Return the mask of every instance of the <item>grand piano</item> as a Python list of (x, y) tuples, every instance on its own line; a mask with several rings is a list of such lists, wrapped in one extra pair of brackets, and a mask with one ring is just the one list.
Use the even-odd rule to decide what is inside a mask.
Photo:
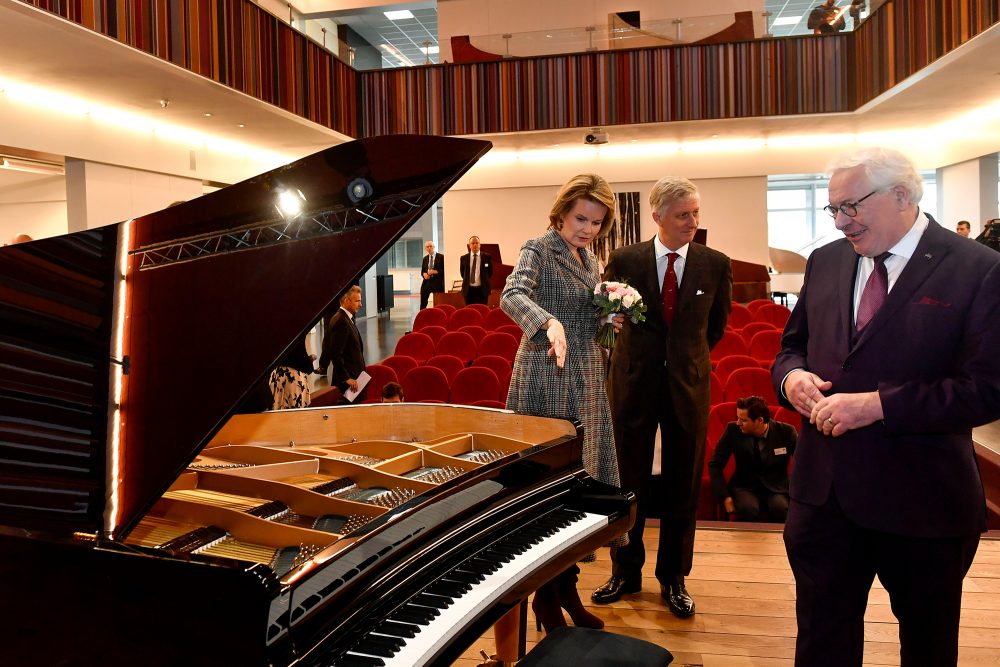
[(491, 147), (486, 141), (397, 135), (345, 143), (204, 197), (121, 224), (0, 248), (0, 593), (8, 610), (0, 630), (0, 664), (12, 666), (83, 665), (259, 666), (446, 665), (537, 586), (631, 526), (635, 499), (588, 477), (582, 467), (580, 426), (566, 421), (448, 405), (366, 405), (237, 415), (235, 411), (338, 296)]

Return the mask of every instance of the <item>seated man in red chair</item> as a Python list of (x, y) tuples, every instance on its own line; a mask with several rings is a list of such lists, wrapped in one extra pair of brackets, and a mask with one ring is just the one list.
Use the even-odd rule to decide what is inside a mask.
[[(789, 503), (788, 463), (795, 449), (797, 434), (795, 428), (782, 422), (772, 421), (769, 407), (763, 398), (756, 396), (738, 398), (736, 405), (737, 420), (729, 424), (719, 441), (708, 465), (713, 491), (728, 513), (734, 513), (738, 521), (757, 521), (763, 508), (768, 521), (784, 523)], [(723, 472), (731, 456), (736, 458), (735, 471), (727, 484)]]

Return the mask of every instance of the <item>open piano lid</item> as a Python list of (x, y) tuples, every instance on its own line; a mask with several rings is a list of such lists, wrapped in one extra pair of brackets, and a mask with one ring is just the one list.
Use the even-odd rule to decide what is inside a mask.
[[(78, 531), (116, 538), (126, 533), (156, 501), (278, 360), (302, 339), (325, 310), (491, 147), (490, 142), (429, 136), (401, 135), (364, 139), (336, 146), (195, 200), (127, 222), (0, 249), (0, 507), (0, 526), (62, 534)], [(304, 200), (302, 214), (286, 221), (275, 205), (283, 190)]]

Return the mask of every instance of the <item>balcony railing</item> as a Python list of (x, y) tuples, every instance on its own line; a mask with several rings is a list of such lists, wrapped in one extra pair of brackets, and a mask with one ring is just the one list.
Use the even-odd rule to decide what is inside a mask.
[[(135, 0), (20, 0), (349, 136), (367, 136), (390, 133), (475, 134), (645, 123), (853, 111), (1000, 21), (1000, 0), (888, 0), (853, 32), (828, 36), (811, 36), (590, 51), (592, 35), (581, 52), (470, 63), (359, 72), (333, 56), (330, 51), (248, 0), (149, 0), (137, 12)], [(695, 38), (694, 21), (686, 18), (673, 37)]]

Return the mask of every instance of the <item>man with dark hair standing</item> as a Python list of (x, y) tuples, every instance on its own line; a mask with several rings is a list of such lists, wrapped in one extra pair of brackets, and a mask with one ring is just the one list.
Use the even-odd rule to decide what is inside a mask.
[(480, 252), (480, 239), (476, 236), (471, 236), (468, 243), (469, 252), (460, 258), (460, 273), (462, 280), (461, 288), (466, 305), (475, 304), (487, 304), (491, 290), (492, 265), (491, 256), (487, 253)]
[[(349, 390), (358, 391), (357, 379), (366, 368), (363, 352), (363, 343), (354, 320), (355, 315), (360, 309), (362, 301), (362, 292), (359, 286), (353, 285), (340, 297), (340, 307), (330, 320), (323, 341), (322, 353), (319, 362), (319, 372), (325, 373), (329, 364), (331, 386), (336, 386), (343, 394)], [(352, 402), (345, 397), (341, 399), (340, 404), (359, 403), (365, 399), (366, 386)]]
[(625, 280), (640, 292), (648, 308), (645, 321), (634, 325), (627, 319), (612, 353), (607, 388), (613, 420), (622, 488), (635, 493), (638, 501), (636, 522), (630, 532), (627, 547), (612, 547), (612, 577), (591, 595), (596, 603), (608, 603), (641, 590), (641, 571), (645, 558), (642, 536), (650, 502), (649, 495), (656, 429), (660, 427), (663, 493), (656, 572), (662, 596), (673, 613), (682, 618), (695, 614), (695, 604), (684, 583), (692, 564), (696, 512), (703, 470), (710, 397), (710, 350), (722, 338), (731, 308), (732, 272), (728, 256), (692, 241), (699, 225), (700, 196), (695, 185), (685, 178), (667, 177), (655, 183), (650, 195), (651, 214), (658, 229), (654, 239), (621, 248), (611, 253), (605, 273), (605, 280)]
[(424, 246), (425, 254), (422, 261), (421, 274), (423, 279), (420, 290), (420, 309), (426, 309), (431, 292), (444, 292), (444, 256), (440, 253), (436, 253), (433, 241), (427, 241)]
[(956, 666), (962, 585), (986, 526), (984, 493), (971, 438), (972, 427), (1000, 419), (1000, 326), (1000, 255), (947, 231), (917, 207), (924, 189), (914, 163), (896, 150), (869, 147), (839, 158), (831, 166), (828, 212), (845, 238), (816, 249), (809, 258), (802, 289), (771, 372), (782, 402), (810, 419), (799, 438), (790, 488), (791, 502), (783, 537), (796, 584), (796, 665), (854, 667), (863, 664), (864, 618), (870, 588), (876, 575), (888, 593), (892, 611), (898, 619), (902, 666)]
[(971, 226), (970, 222), (965, 220), (960, 220), (956, 225), (956, 232), (961, 236), (968, 238), (971, 232)]
[[(758, 396), (740, 397), (736, 403), (737, 420), (729, 424), (716, 446), (713, 456), (708, 465), (713, 491), (728, 513), (734, 513), (738, 521), (756, 521), (763, 509), (769, 522), (784, 523), (788, 508), (788, 466), (795, 449), (797, 434), (795, 428), (788, 424), (772, 420), (769, 407), (764, 399)], [(731, 457), (735, 457), (736, 465), (731, 480), (726, 481), (723, 473)]]

